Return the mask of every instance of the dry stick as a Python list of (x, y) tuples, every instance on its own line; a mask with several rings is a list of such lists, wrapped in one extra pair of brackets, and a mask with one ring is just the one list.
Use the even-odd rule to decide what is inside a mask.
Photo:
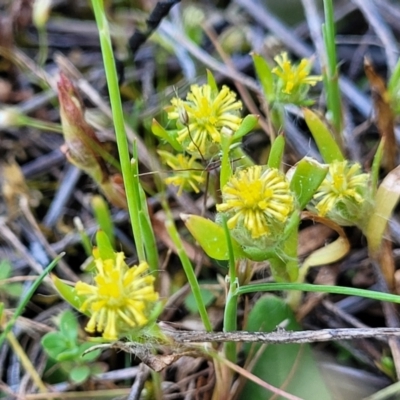
[[(69, 164), (64, 169), (62, 178), (59, 180), (59, 184), (55, 192), (54, 196), (42, 221), (43, 226), (49, 229), (53, 229), (60, 218), (64, 213), (67, 204), (70, 200), (73, 195), (76, 191), (78, 181), (82, 174), (82, 171), (73, 164)], [(46, 166), (47, 170), (49, 169), (49, 166)], [(65, 164), (65, 158), (64, 161)]]
[(400, 28), (398, 22), (400, 19), (400, 11), (399, 7), (394, 4), (389, 3), (387, 0), (381, 0), (379, 5), (381, 13), (385, 19), (391, 26), (391, 28), (397, 32), (399, 32)]
[(353, 0), (354, 4), (355, 2), (362, 13), (363, 13), (365, 18), (370, 24), (381, 41), (384, 47), (386, 55), (388, 67), (391, 72), (393, 71), (396, 65), (398, 57), (398, 51), (397, 42), (392, 32), (387, 25), (383, 19), (382, 19), (378, 9), (375, 5), (373, 1), (369, 0)]
[[(334, 303), (328, 300), (323, 300), (321, 304), (328, 310), (334, 314), (348, 324), (353, 326), (357, 328), (365, 329), (366, 327), (368, 330), (368, 325), (365, 324), (361, 322), (355, 317), (353, 315), (349, 314), (339, 307)], [(380, 339), (381, 340), (385, 341), (386, 340)]]
[(131, 388), (131, 390), (128, 397), (127, 396), (127, 400), (139, 400), (141, 396), (141, 395), (144, 385), (150, 374), (150, 369), (143, 363), (141, 363), (139, 367), (139, 371), (137, 372), (135, 380)]
[[(33, 258), (28, 250), (22, 243), (19, 239), (6, 224), (4, 221), (0, 220), (0, 236), (14, 248), (25, 260), (30, 267), (36, 272), (40, 275), (43, 271), (44, 268)], [(43, 282), (49, 284), (52, 288), (53, 286), (51, 283), (50, 278), (46, 277)]]
[(267, 333), (261, 332), (248, 332), (244, 331), (230, 332), (213, 332), (191, 331), (165, 331), (176, 343), (186, 344), (191, 343), (217, 342), (221, 343), (226, 342), (235, 342), (280, 344), (297, 343), (297, 344), (306, 343), (323, 342), (335, 340), (351, 340), (364, 338), (395, 337), (400, 337), (400, 328), (341, 328), (337, 329), (325, 329), (313, 331), (289, 331), (281, 330), (274, 332)]

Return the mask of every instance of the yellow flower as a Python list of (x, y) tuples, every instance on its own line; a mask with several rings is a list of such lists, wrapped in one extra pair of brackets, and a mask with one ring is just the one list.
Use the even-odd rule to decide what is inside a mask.
[[(360, 205), (365, 201), (367, 192), (369, 175), (361, 172), (361, 166), (357, 163), (351, 165), (346, 161), (336, 161), (329, 165), (329, 172), (319, 188), (313, 198), (319, 201), (314, 205), (319, 215), (324, 216), (328, 214), (330, 218), (336, 214), (340, 214), (341, 219), (353, 220), (358, 218), (362, 209)], [(337, 220), (336, 218), (332, 218), (341, 224), (349, 225)]]
[(227, 86), (223, 86), (221, 90), (217, 92), (213, 91), (210, 85), (206, 84), (201, 86), (197, 85), (192, 85), (185, 102), (178, 98), (171, 99), (172, 108), (168, 115), (168, 119), (173, 120), (175, 119), (185, 126), (178, 131), (177, 140), (183, 145), (188, 153), (199, 158), (209, 158), (216, 154), (219, 150), (219, 146), (214, 146), (222, 141), (220, 131), (224, 126), (235, 132), (238, 128), (242, 120), (239, 111), (242, 107), (242, 103), (236, 100), (236, 94), (230, 90)]
[(230, 229), (244, 227), (251, 235), (253, 239), (281, 233), (285, 223), (294, 208), (294, 198), (290, 191), (288, 182), (284, 175), (280, 173), (277, 169), (268, 168), (264, 170), (262, 166), (253, 166), (244, 170), (240, 170), (233, 175), (222, 190), (223, 200), (222, 204), (217, 205), (218, 212), (227, 212), (229, 217), (228, 226)]
[(78, 295), (87, 296), (79, 311), (89, 311), (91, 317), (86, 327), (87, 331), (92, 333), (96, 331), (102, 332), (103, 337), (108, 340), (116, 340), (122, 335), (133, 328), (145, 326), (148, 321), (149, 313), (158, 297), (153, 285), (154, 277), (148, 274), (148, 266), (147, 262), (141, 262), (138, 266), (128, 267), (124, 260), (123, 252), (114, 253), (116, 258), (103, 260), (94, 251), (97, 274), (94, 279), (96, 285), (90, 285), (80, 281), (76, 284), (76, 291)]
[(323, 78), (319, 77), (321, 76), (309, 75), (311, 67), (311, 61), (308, 59), (302, 59), (300, 63), (296, 66), (291, 63), (287, 56), (287, 52), (285, 52), (273, 58), (279, 66), (272, 69), (272, 73), (276, 74), (279, 78), (280, 87), (283, 93), (288, 94), (295, 94), (306, 85), (314, 86), (319, 81)]
[(181, 196), (183, 190), (190, 191), (197, 193), (200, 191), (199, 186), (203, 184), (205, 180), (203, 174), (204, 170), (201, 164), (197, 162), (194, 156), (188, 157), (182, 154), (174, 155), (166, 151), (159, 150), (158, 153), (161, 157), (163, 162), (169, 166), (174, 171), (173, 176), (164, 179), (165, 184), (171, 184), (175, 186), (179, 186), (178, 192), (178, 196)]

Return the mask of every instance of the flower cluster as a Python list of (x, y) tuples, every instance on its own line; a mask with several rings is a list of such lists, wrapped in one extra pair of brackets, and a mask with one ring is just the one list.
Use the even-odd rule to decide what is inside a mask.
[(158, 294), (154, 290), (154, 277), (148, 274), (148, 265), (144, 262), (129, 268), (124, 259), (123, 252), (114, 253), (114, 257), (109, 259), (102, 259), (96, 250), (94, 254), (97, 273), (94, 279), (96, 284), (92, 285), (79, 281), (74, 289), (79, 296), (84, 296), (85, 300), (80, 309), (83, 312), (89, 312), (91, 316), (86, 328), (87, 331), (93, 333), (97, 330), (107, 340), (116, 340), (124, 334), (135, 328), (142, 327), (148, 323), (149, 314), (158, 298)]
[(315, 209), (319, 215), (326, 216), (341, 225), (354, 225), (358, 223), (365, 213), (364, 204), (367, 203), (368, 195), (368, 188), (369, 174), (362, 173), (360, 163), (351, 164), (347, 161), (335, 161), (329, 165), (329, 172), (317, 191), (314, 195), (314, 201), (310, 207), (313, 211)]
[(221, 129), (225, 127), (231, 129), (234, 133), (238, 128), (242, 121), (239, 110), (242, 108), (242, 103), (236, 99), (236, 95), (227, 86), (223, 86), (220, 91), (213, 90), (210, 85), (206, 84), (201, 86), (197, 85), (192, 85), (185, 101), (175, 97), (171, 102), (172, 106), (168, 114), (168, 119), (177, 121), (178, 128), (177, 139), (186, 152), (198, 158), (207, 159), (212, 157), (220, 151), (220, 147), (218, 145), (221, 141)]
[(296, 104), (302, 104), (307, 102), (307, 96), (310, 86), (313, 86), (323, 78), (320, 76), (310, 75), (310, 71), (312, 65), (310, 59), (302, 59), (298, 65), (293, 65), (289, 59), (286, 52), (285, 52), (273, 58), (279, 66), (272, 69), (272, 71), (278, 78), (276, 87), (277, 93), (277, 100), (284, 102), (288, 102)]
[(284, 175), (274, 168), (264, 168), (258, 165), (250, 167), (244, 170), (237, 171), (230, 179), (222, 190), (223, 202), (216, 207), (218, 211), (227, 214), (228, 220), (228, 228), (233, 229), (242, 237), (243, 230), (248, 233), (252, 239), (279, 235), (282, 231), (289, 216), (292, 212), (294, 208), (294, 197), (289, 188), (289, 183)]

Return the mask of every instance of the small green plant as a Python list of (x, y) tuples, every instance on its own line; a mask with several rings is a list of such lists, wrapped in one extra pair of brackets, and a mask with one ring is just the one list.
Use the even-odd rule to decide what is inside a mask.
[[(195, 215), (182, 215), (186, 227), (210, 258), (225, 261), (225, 300), (223, 330), (227, 332), (240, 330), (238, 314), (239, 297), (245, 294), (273, 291), (285, 291), (285, 300), (272, 296), (265, 297), (254, 310), (249, 326), (254, 330), (272, 330), (275, 326), (262, 326), (266, 317), (278, 324), (286, 319), (297, 329), (292, 309), (297, 309), (302, 291), (349, 294), (400, 302), (397, 296), (351, 288), (303, 284), (309, 267), (335, 262), (346, 255), (351, 247), (341, 226), (358, 226), (366, 236), (371, 255), (377, 258), (386, 225), (400, 194), (396, 193), (391, 203), (384, 205), (384, 195), (391, 191), (389, 181), (377, 186), (379, 165), (382, 157), (381, 146), (377, 150), (371, 172), (365, 174), (359, 164), (345, 158), (340, 139), (342, 121), (337, 82), (337, 68), (333, 52), (334, 32), (326, 30), (326, 46), (330, 55), (328, 71), (324, 71), (324, 82), (328, 90), (328, 110), (332, 117), (333, 130), (311, 110), (303, 109), (303, 116), (323, 159), (323, 164), (307, 157), (300, 160), (287, 172), (284, 168), (285, 136), (281, 134), (271, 139), (270, 153), (266, 165), (257, 165), (242, 156), (239, 149), (243, 138), (257, 126), (257, 115), (242, 116), (242, 103), (228, 86), (219, 87), (211, 72), (207, 72), (207, 83), (192, 85), (184, 100), (176, 96), (166, 108), (168, 124), (162, 124), (153, 119), (151, 129), (162, 145), (157, 154), (170, 169), (163, 184), (178, 186), (177, 193), (203, 191), (207, 201), (207, 186), (210, 162), (218, 166), (213, 172), (216, 188), (212, 194), (216, 212), (215, 220)], [(93, 284), (80, 281), (72, 288), (54, 277), (54, 284), (64, 299), (90, 318), (85, 331), (101, 333), (103, 343), (125, 338), (137, 342), (146, 337), (151, 346), (151, 335), (159, 339), (158, 343), (171, 344), (155, 322), (163, 305), (158, 299), (154, 274), (158, 267), (158, 260), (152, 257), (157, 251), (144, 193), (139, 178), (136, 145), (132, 149), (133, 159), (129, 154), (108, 26), (102, 2), (92, 1), (99, 30), (114, 119), (124, 186), (139, 262), (129, 269), (122, 252), (115, 252), (106, 233), (98, 232), (93, 252), (95, 267)], [(255, 66), (275, 129), (279, 131), (283, 126), (284, 107), (289, 104), (303, 107), (313, 105), (309, 89), (323, 78), (311, 74), (311, 59), (304, 59), (294, 65), (285, 52), (275, 58), (277, 66), (271, 67), (259, 55), (253, 55)], [(189, 302), (191, 311), (198, 310), (205, 329), (212, 332), (213, 327), (206, 308), (207, 297), (201, 289), (165, 196), (160, 197), (165, 213), (165, 229), (181, 262), (193, 295)], [(87, 145), (86, 133), (71, 130), (73, 119), (64, 107), (71, 99), (64, 100), (61, 109), (66, 141), (77, 141), (78, 146), (71, 146), (69, 159), (92, 176), (101, 185), (110, 177), (103, 171), (97, 149)], [(301, 263), (297, 254), (301, 219), (308, 218), (331, 227), (340, 235), (338, 239), (313, 253)], [(255, 283), (251, 280), (255, 264), (260, 261), (269, 263), (274, 283)], [(214, 392), (225, 398), (234, 378), (232, 373), (222, 374)], [(234, 363), (238, 360), (236, 343), (227, 343), (223, 349), (225, 358)], [(275, 357), (261, 357), (270, 370), (285, 351), (272, 347)], [(60, 85), (62, 102), (62, 91), (70, 86), (62, 76)], [(295, 360), (300, 350), (297, 346), (290, 356)], [(112, 225), (102, 224), (111, 236)], [(103, 191), (111, 202), (112, 196), (103, 187)], [(286, 364), (283, 376), (291, 375)], [(310, 370), (315, 370), (311, 360), (307, 360)], [(72, 352), (65, 346), (62, 355)], [(389, 177), (397, 178), (398, 171)], [(277, 386), (284, 383), (277, 378)], [(311, 390), (303, 385), (301, 390)]]
[(43, 337), (41, 342), (44, 349), (48, 356), (55, 361), (57, 366), (66, 373), (71, 381), (77, 383), (83, 383), (93, 375), (102, 372), (104, 368), (101, 364), (95, 362), (100, 354), (100, 350), (94, 350), (83, 355), (83, 353), (93, 346), (93, 343), (86, 342), (79, 339), (79, 324), (76, 317), (72, 311), (67, 310), (60, 315), (58, 319), (58, 331), (48, 333)]

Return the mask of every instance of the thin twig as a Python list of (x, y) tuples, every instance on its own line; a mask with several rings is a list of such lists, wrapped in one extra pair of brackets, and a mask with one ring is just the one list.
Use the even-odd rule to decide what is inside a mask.
[(127, 399), (128, 400), (139, 400), (141, 396), (141, 395), (144, 385), (150, 374), (150, 369), (143, 363), (141, 363), (139, 367), (139, 371), (137, 372), (135, 380), (131, 388), (131, 390)]
[(351, 340), (365, 338), (390, 337), (400, 337), (400, 328), (341, 328), (339, 329), (325, 329), (313, 331), (290, 331), (280, 330), (276, 332), (265, 333), (263, 332), (248, 332), (244, 331), (232, 332), (210, 332), (188, 331), (168, 331), (168, 334), (178, 343), (192, 343), (215, 342), (246, 342), (248, 343), (255, 342), (275, 344), (323, 342), (334, 340)]
[[(40, 229), (38, 224), (29, 207), (28, 200), (26, 197), (22, 196), (19, 202), (20, 208), (26, 219), (29, 223), (34, 235), (39, 242), (44, 248), (48, 254), (52, 259), (56, 258), (58, 254), (53, 249)], [(67, 263), (60, 259), (57, 269), (61, 276), (74, 282), (78, 281), (79, 277), (73, 272)]]

